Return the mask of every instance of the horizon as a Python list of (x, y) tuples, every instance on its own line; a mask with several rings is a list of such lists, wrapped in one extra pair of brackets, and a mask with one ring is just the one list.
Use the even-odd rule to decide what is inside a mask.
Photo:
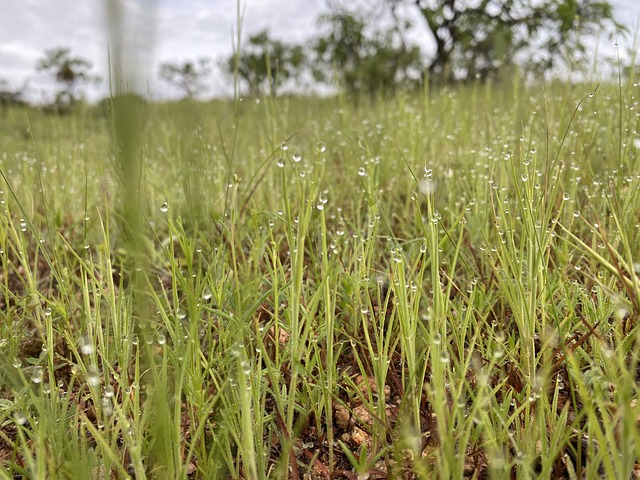
[[(210, 4), (203, 0), (161, 1), (157, 7), (149, 0), (130, 0), (124, 3), (129, 15), (123, 37), (138, 48), (129, 61), (135, 65), (138, 79), (137, 92), (152, 100), (169, 100), (179, 98), (178, 90), (158, 77), (158, 69), (161, 63), (194, 61), (204, 57), (212, 60), (213, 70), (206, 80), (210, 87), (203, 99), (230, 97), (233, 93), (233, 80), (220, 67), (220, 61), (230, 55), (238, 24), (236, 0), (216, 0)], [(88, 85), (83, 89), (87, 101), (94, 103), (109, 95), (108, 54), (109, 48), (106, 3), (76, 5), (70, 0), (57, 0), (35, 7), (36, 0), (27, 0), (19, 5), (9, 4), (0, 23), (0, 79), (6, 80), (10, 88), (17, 89), (28, 84), (26, 100), (37, 104), (50, 102), (52, 93), (58, 89), (48, 73), (36, 72), (36, 64), (46, 51), (58, 47), (70, 49), (72, 56), (85, 59), (93, 64), (93, 72), (101, 78), (100, 85)], [(273, 38), (292, 44), (300, 44), (318, 34), (317, 17), (329, 10), (324, 0), (249, 0), (242, 3), (243, 13), (241, 27), (243, 42), (251, 35), (267, 29)], [(635, 49), (633, 44), (640, 14), (640, 4), (631, 0), (613, 0), (616, 19), (629, 29), (629, 35), (618, 40), (621, 58), (626, 59)], [(434, 46), (425, 29), (415, 25), (420, 23), (420, 18), (411, 9), (401, 12), (402, 18), (412, 19), (415, 27), (406, 33), (410, 41), (419, 45), (424, 56), (428, 57)], [(594, 40), (594, 54), (607, 57), (616, 52), (606, 39)], [(132, 37), (132, 30), (142, 34)], [(568, 77), (569, 72), (559, 73)]]

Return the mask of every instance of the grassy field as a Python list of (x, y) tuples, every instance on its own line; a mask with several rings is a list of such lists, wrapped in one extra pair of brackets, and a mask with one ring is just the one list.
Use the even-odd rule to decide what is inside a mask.
[(638, 478), (640, 474), (639, 340), (640, 286), (640, 86), (531, 85), (455, 87), (355, 105), (343, 99), (290, 98), (201, 103), (146, 104), (125, 98), (108, 108), (86, 108), (60, 118), (27, 108), (0, 112), (1, 197), (0, 234), (0, 478), (308, 479), (459, 478)]

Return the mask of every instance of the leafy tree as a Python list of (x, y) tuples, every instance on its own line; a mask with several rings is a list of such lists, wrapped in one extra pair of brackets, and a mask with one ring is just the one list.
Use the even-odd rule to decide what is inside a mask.
[(24, 97), (26, 89), (26, 83), (22, 88), (18, 89), (11, 87), (8, 81), (4, 78), (0, 78), (0, 107), (4, 110), (10, 106), (25, 105), (26, 103)]
[(81, 98), (80, 85), (95, 81), (100, 81), (98, 77), (91, 73), (92, 65), (89, 61), (71, 55), (70, 49), (66, 48), (57, 48), (46, 51), (44, 57), (40, 59), (36, 66), (36, 70), (50, 73), (55, 79), (60, 87), (53, 105), (54, 107), (63, 109), (68, 107), (75, 103)]
[(160, 66), (159, 75), (161, 79), (181, 90), (183, 94), (183, 98), (192, 99), (199, 94), (204, 93), (208, 88), (204, 82), (205, 78), (209, 76), (212, 70), (210, 61), (204, 57), (194, 62), (188, 61), (181, 64), (168, 62), (164, 63)]
[(415, 46), (407, 46), (398, 30), (378, 30), (368, 33), (364, 21), (351, 13), (341, 12), (322, 16), (319, 21), (320, 25), (328, 30), (327, 34), (317, 39), (314, 46), (316, 57), (313, 72), (316, 79), (326, 82), (333, 75), (337, 75), (339, 81), (348, 93), (374, 95), (378, 93), (393, 93), (400, 85), (413, 84), (420, 79), (423, 67), (420, 50)]
[(574, 67), (581, 64), (586, 56), (586, 36), (603, 31), (622, 30), (621, 25), (614, 21), (612, 5), (607, 1), (594, 0), (384, 0), (380, 0), (375, 4), (386, 6), (394, 14), (401, 5), (416, 9), (424, 21), (424, 25), (434, 41), (437, 50), (427, 65), (431, 78), (448, 81), (473, 78), (486, 79), (517, 63), (527, 69), (538, 73), (546, 71), (563, 61)]
[(266, 30), (249, 38), (246, 46), (238, 53), (226, 59), (223, 66), (228, 73), (237, 75), (247, 86), (249, 95), (256, 96), (266, 93), (276, 95), (278, 89), (286, 80), (299, 77), (305, 64), (306, 56), (303, 47), (298, 45), (289, 45), (271, 38)]

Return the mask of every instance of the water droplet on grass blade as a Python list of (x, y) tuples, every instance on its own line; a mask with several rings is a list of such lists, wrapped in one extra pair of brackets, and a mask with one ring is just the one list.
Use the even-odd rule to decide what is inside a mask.
[(90, 355), (94, 352), (94, 348), (92, 343), (90, 339), (86, 336), (81, 336), (78, 342), (81, 352), (84, 355)]
[(103, 415), (108, 417), (112, 415), (113, 413), (113, 406), (111, 398), (105, 395), (101, 400), (101, 404)]
[(42, 383), (44, 379), (44, 371), (43, 367), (39, 366), (35, 366), (32, 372), (31, 379), (33, 383), (38, 384)]
[(27, 223), (24, 219), (20, 219), (20, 228), (22, 232), (26, 232), (27, 227)]
[(167, 202), (163, 202), (160, 208), (161, 212), (163, 213), (167, 213), (169, 209), (169, 206)]
[(563, 195), (563, 200), (566, 201), (570, 200), (570, 198), (571, 198), (569, 193), (567, 192), (566, 191)]
[(113, 387), (109, 384), (107, 383), (104, 388), (104, 396), (107, 397), (113, 397), (115, 394)]
[(621, 306), (616, 308), (614, 312), (615, 316), (618, 320), (624, 320), (628, 313), (628, 311), (625, 307)]
[(302, 160), (302, 156), (299, 154), (293, 154), (292, 157), (293, 162), (298, 163)]
[(319, 202), (316, 207), (318, 210), (322, 210), (324, 209), (324, 205), (328, 202), (328, 200), (327, 196), (323, 193), (321, 195), (320, 193), (318, 200)]
[(22, 426), (26, 424), (28, 419), (26, 415), (21, 411), (15, 411), (13, 415), (15, 423)]
[(95, 365), (89, 365), (87, 368), (87, 383), (91, 386), (96, 386), (100, 384), (100, 373), (98, 367)]
[(498, 345), (494, 348), (493, 353), (493, 358), (497, 360), (503, 357), (504, 355), (504, 351), (501, 346)]
[(450, 363), (450, 358), (449, 354), (447, 350), (443, 350), (441, 353), (440, 358), (441, 363), (446, 365)]

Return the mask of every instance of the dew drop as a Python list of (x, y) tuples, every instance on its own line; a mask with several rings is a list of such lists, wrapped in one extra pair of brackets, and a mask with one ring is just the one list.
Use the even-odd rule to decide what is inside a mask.
[(167, 202), (163, 202), (160, 208), (160, 209), (162, 213), (167, 213), (169, 209), (168, 203)]
[(110, 398), (110, 397), (114, 397), (115, 393), (113, 388), (110, 384), (106, 384), (104, 388), (104, 396)]
[(35, 366), (32, 372), (31, 379), (33, 383), (38, 384), (42, 383), (44, 379), (44, 371), (43, 367), (39, 366)]
[(293, 162), (298, 163), (302, 160), (302, 156), (299, 154), (295, 154), (291, 157), (293, 161)]
[(570, 200), (570, 198), (571, 198), (569, 193), (567, 192), (566, 191), (563, 195), (563, 200), (566, 201)]
[(78, 342), (81, 352), (84, 355), (90, 355), (94, 352), (94, 348), (92, 343), (88, 336), (81, 336)]
[(87, 368), (87, 383), (91, 386), (95, 386), (99, 385), (100, 381), (100, 373), (98, 367), (95, 365), (89, 365)]
[(443, 350), (441, 353), (440, 358), (441, 363), (446, 365), (450, 363), (450, 358), (449, 354), (447, 350)]
[(26, 424), (28, 419), (26, 415), (23, 412), (19, 411), (15, 411), (13, 417), (14, 415), (14, 420), (16, 424), (20, 425), (24, 425)]
[(628, 313), (628, 310), (624, 307), (621, 306), (616, 308), (614, 312), (615, 316), (618, 320), (624, 320)]
[(104, 415), (105, 416), (110, 417), (113, 413), (113, 407), (112, 400), (110, 396), (104, 395), (101, 400), (102, 411)]

